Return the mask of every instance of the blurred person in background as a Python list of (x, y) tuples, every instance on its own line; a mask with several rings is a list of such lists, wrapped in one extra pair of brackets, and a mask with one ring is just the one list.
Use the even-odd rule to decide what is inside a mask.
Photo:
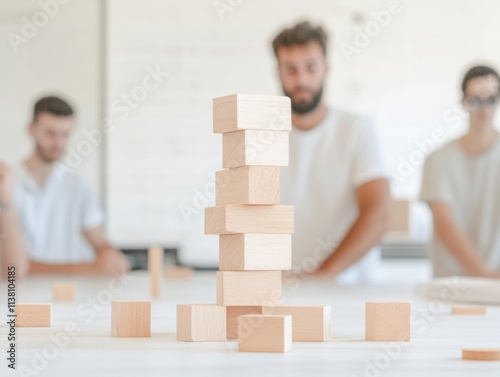
[(65, 101), (56, 97), (45, 97), (35, 103), (32, 121), (29, 126), (29, 133), (34, 143), (34, 148), (30, 156), (15, 170), (0, 162), (0, 252), (2, 275), (6, 276), (7, 266), (16, 265), (16, 276), (21, 277), (31, 273), (106, 274), (121, 274), (129, 269), (129, 263), (122, 253), (111, 246), (105, 237), (103, 229), (103, 214), (97, 195), (89, 183), (77, 173), (67, 169), (58, 171), (58, 163), (66, 150), (75, 121), (73, 108)]

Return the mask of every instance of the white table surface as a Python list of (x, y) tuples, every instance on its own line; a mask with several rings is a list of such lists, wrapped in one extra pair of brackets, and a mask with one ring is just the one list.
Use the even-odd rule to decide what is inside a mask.
[[(360, 376), (500, 376), (500, 362), (477, 362), (461, 360), (461, 349), (469, 347), (500, 348), (500, 307), (489, 306), (487, 316), (453, 316), (448, 313), (450, 306), (437, 301), (430, 301), (414, 295), (416, 284), (429, 276), (426, 262), (386, 262), (384, 269), (384, 279), (375, 286), (338, 286), (329, 281), (303, 281), (298, 288), (284, 287), (284, 304), (320, 304), (332, 306), (332, 341), (323, 343), (293, 343), (292, 351), (286, 354), (238, 353), (236, 341), (212, 343), (193, 343), (177, 342), (175, 338), (175, 323), (176, 303), (215, 303), (215, 272), (199, 272), (190, 280), (165, 280), (162, 298), (152, 301), (152, 338), (111, 338), (110, 333), (110, 300), (150, 300), (148, 275), (143, 272), (130, 273), (120, 291), (112, 294), (109, 288), (111, 279), (101, 278), (34, 277), (18, 284), (18, 302), (51, 302), (52, 282), (72, 279), (77, 285), (77, 299), (75, 303), (52, 303), (53, 322), (51, 328), (18, 328), (17, 372), (9, 371), (4, 355), (0, 364), (1, 376), (19, 375), (20, 365), (34, 369), (37, 376), (169, 376), (190, 375), (223, 376), (303, 375), (351, 377)], [(364, 340), (364, 304), (366, 300), (381, 301), (408, 301), (412, 303), (412, 341), (408, 343), (369, 342)], [(74, 323), (80, 333), (68, 337), (70, 343), (55, 352), (49, 334), (61, 336), (68, 322)], [(6, 286), (1, 283), (1, 306), (4, 320), (0, 324), (2, 352), (7, 344), (6, 307)], [(55, 356), (36, 370), (32, 362), (40, 362), (40, 354), (44, 348)], [(104, 303), (91, 310), (90, 300)], [(392, 354), (388, 355), (387, 345), (391, 346)]]

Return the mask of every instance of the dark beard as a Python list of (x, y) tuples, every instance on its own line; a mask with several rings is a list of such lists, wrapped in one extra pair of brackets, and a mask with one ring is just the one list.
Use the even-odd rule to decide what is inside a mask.
[(286, 93), (288, 92), (283, 88), (283, 91), (286, 96), (290, 97), (291, 101), (291, 106), (292, 112), (293, 112), (297, 114), (305, 114), (310, 112), (316, 109), (316, 108), (319, 104), (322, 98), (323, 90), (323, 85), (313, 97), (311, 101), (307, 103), (296, 103), (290, 93)]

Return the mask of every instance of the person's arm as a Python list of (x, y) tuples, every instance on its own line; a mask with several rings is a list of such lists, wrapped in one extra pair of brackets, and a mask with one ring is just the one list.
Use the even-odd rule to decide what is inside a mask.
[(379, 242), (381, 237), (388, 227), (390, 212), (390, 191), (388, 183), (386, 179), (377, 179), (358, 186), (356, 192), (356, 196), (359, 209), (359, 216), (345, 237), (337, 248), (312, 275), (315, 276), (333, 276), (337, 275), (345, 270), (361, 259), (367, 252)]
[(467, 234), (460, 229), (453, 217), (452, 210), (448, 204), (444, 203), (428, 203), (432, 212), (434, 223), (434, 228), (435, 234), (443, 243), (450, 252), (461, 264), (465, 271), (474, 276), (496, 278), (500, 278), (500, 271), (493, 271), (488, 268), (487, 264), (483, 259), (479, 251), (474, 243)]
[(0, 274), (4, 279), (7, 275), (7, 266), (16, 266), (16, 278), (24, 278), (29, 272), (29, 259), (27, 250), (23, 236), (22, 226), (16, 209), (13, 190), (14, 180), (11, 170), (5, 165), (0, 162), (0, 207), (1, 205), (0, 214), (0, 266), (2, 266)]

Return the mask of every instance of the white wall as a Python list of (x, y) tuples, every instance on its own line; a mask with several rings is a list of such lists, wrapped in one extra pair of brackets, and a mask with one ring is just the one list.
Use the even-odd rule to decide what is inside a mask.
[[(31, 151), (32, 145), (27, 135), (26, 127), (30, 119), (34, 102), (40, 97), (48, 93), (56, 93), (68, 98), (76, 109), (78, 116), (78, 126), (73, 137), (72, 148), (76, 148), (86, 138), (82, 133), (84, 129), (90, 130), (97, 126), (101, 113), (101, 105), (102, 101), (100, 92), (101, 74), (101, 37), (100, 0), (72, 1), (62, 5), (53, 0), (44, 0), (43, 4), (53, 4), (46, 13), (38, 1), (31, 0), (15, 1), (0, 1), (0, 160), (15, 165)], [(89, 177), (99, 190), (101, 185), (101, 158), (100, 147), (96, 146), (86, 157), (80, 153), (73, 166)], [(14, 33), (22, 37), (29, 36), (23, 43), (14, 48), (8, 33)], [(23, 34), (24, 17), (31, 23), (35, 22), (36, 30), (24, 30), (27, 34)]]

